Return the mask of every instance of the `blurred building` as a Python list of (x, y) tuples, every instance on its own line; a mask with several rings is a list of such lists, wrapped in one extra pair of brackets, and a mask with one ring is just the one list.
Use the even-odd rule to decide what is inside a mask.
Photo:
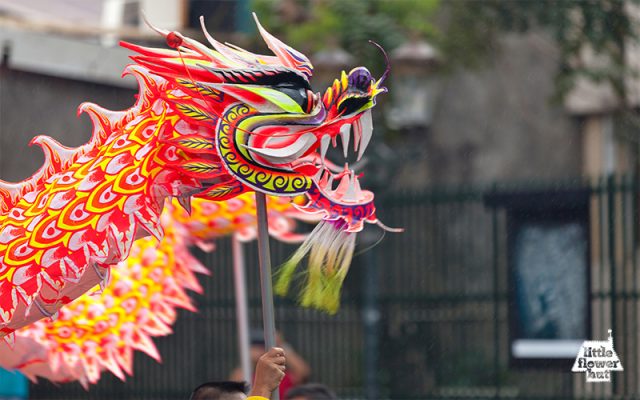
[[(435, 184), (474, 184), (498, 181), (543, 180), (579, 177), (584, 175), (597, 176), (604, 173), (634, 172), (637, 167), (637, 148), (623, 121), (614, 117), (620, 106), (611, 88), (581, 80), (563, 103), (554, 98), (555, 87), (553, 78), (558, 68), (559, 54), (553, 39), (543, 31), (524, 34), (505, 34), (499, 40), (499, 47), (482, 67), (471, 70), (461, 70), (438, 77), (439, 86), (431, 123), (421, 132), (409, 136), (405, 139), (415, 161), (405, 165), (394, 184), (399, 189), (408, 187), (421, 188)], [(636, 59), (639, 53), (636, 48), (629, 46), (629, 59)], [(636, 94), (635, 86), (629, 85), (629, 91)], [(632, 105), (638, 101), (631, 99)]]

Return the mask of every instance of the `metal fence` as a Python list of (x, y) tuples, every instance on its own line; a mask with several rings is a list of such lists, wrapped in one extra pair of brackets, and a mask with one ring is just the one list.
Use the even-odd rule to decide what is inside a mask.
[[(328, 384), (344, 398), (441, 399), (515, 398), (519, 399), (640, 398), (638, 323), (638, 182), (634, 177), (607, 177), (593, 182), (578, 181), (549, 184), (505, 185), (475, 188), (432, 189), (423, 193), (401, 194), (381, 200), (379, 215), (386, 223), (407, 228), (403, 235), (389, 234), (376, 246), (356, 257), (345, 286), (342, 308), (335, 317), (297, 307), (289, 298), (276, 300), (277, 327), (313, 367), (313, 380)], [(585, 383), (585, 375), (571, 372), (572, 361), (517, 364), (510, 355), (510, 340), (513, 336), (513, 242), (508, 204), (491, 200), (504, 194), (527, 198), (553, 205), (562, 193), (578, 193), (586, 195), (588, 246), (588, 339), (606, 340), (608, 328), (614, 331), (615, 347), (625, 371), (614, 373), (612, 383)], [(135, 375), (123, 383), (106, 373), (98, 385), (86, 392), (76, 384), (55, 386), (45, 382), (31, 386), (32, 399), (186, 399), (191, 389), (204, 381), (224, 379), (238, 362), (234, 310), (230, 242), (222, 240), (214, 253), (202, 256), (214, 273), (203, 280), (206, 296), (196, 296), (200, 314), (181, 312), (173, 335), (155, 340), (165, 363), (158, 364), (142, 354), (135, 357)], [(255, 244), (247, 244), (246, 251), (252, 325), (260, 327), (258, 273), (251, 261), (257, 259)], [(273, 260), (284, 260), (293, 248), (273, 242)], [(563, 294), (554, 301), (563, 304)]]

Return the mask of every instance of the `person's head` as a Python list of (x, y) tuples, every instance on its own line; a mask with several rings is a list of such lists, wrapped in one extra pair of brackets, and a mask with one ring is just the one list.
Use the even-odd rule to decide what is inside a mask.
[(207, 382), (197, 387), (192, 393), (189, 399), (192, 400), (242, 400), (246, 399), (246, 386), (244, 382), (224, 381), (219, 382)]
[(316, 383), (310, 383), (291, 388), (286, 394), (284, 400), (337, 400), (337, 396), (325, 385)]

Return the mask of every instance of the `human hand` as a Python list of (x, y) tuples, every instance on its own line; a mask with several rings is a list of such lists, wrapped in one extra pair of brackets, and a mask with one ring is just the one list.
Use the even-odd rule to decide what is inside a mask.
[(286, 363), (285, 351), (282, 348), (274, 347), (262, 355), (258, 360), (255, 368), (254, 383), (250, 395), (255, 396), (270, 397), (272, 392), (277, 389), (285, 375)]

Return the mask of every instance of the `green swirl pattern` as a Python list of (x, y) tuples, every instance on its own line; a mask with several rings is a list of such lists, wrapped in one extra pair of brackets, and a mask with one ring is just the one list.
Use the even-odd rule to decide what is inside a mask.
[(216, 145), (219, 153), (230, 174), (254, 189), (268, 194), (293, 196), (305, 193), (312, 187), (312, 180), (308, 177), (295, 172), (266, 167), (259, 164), (251, 158), (250, 154), (236, 144), (239, 143), (246, 143), (248, 135), (243, 131), (236, 128), (243, 120), (252, 116), (255, 111), (245, 104), (237, 104), (230, 107), (218, 122)]

